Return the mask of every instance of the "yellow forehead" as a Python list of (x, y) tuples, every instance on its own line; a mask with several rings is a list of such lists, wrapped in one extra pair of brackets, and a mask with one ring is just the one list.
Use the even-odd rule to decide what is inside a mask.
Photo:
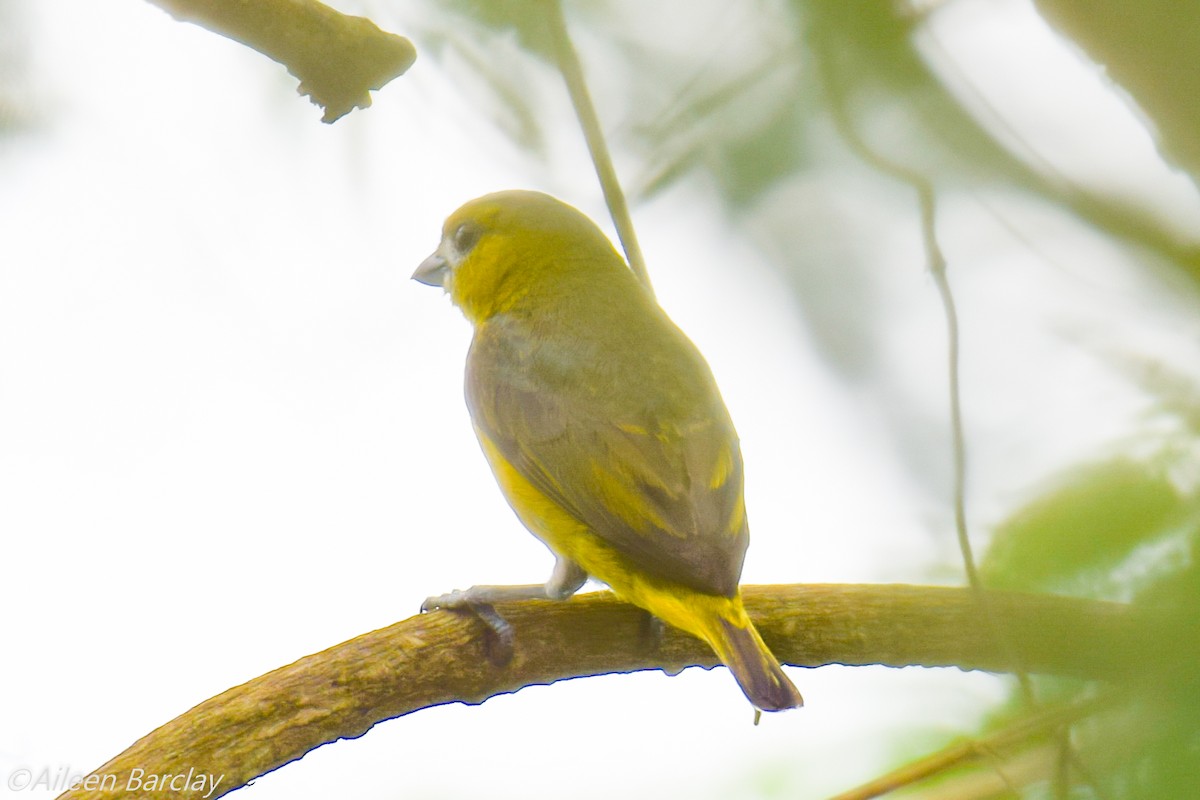
[(584, 236), (588, 238), (602, 234), (592, 221), (577, 209), (547, 194), (532, 191), (514, 190), (489, 194), (466, 203), (447, 218), (442, 235), (450, 235), (466, 222), (480, 226), (486, 232), (511, 234), (521, 232)]

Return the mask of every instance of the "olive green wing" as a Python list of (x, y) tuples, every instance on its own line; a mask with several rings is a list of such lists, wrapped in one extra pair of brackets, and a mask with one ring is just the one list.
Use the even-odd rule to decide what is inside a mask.
[(655, 380), (621, 380), (597, 353), (574, 351), (583, 344), (538, 341), (516, 328), (478, 330), (468, 360), (466, 393), (474, 424), (500, 454), (542, 493), (649, 574), (704, 592), (729, 596), (735, 595), (749, 536), (743, 498), (743, 472), (738, 439), (710, 375), (699, 356), (657, 374)]

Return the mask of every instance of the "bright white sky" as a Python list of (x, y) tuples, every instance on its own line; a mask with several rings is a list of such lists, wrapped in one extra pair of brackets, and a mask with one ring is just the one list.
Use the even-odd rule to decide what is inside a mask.
[[(471, 433), (460, 389), (469, 327), (443, 296), (407, 278), (438, 240), (442, 219), (463, 201), (497, 188), (544, 188), (605, 219), (581, 146), (548, 169), (512, 150), (427, 58), (377, 95), (374, 108), (325, 127), (278, 65), (139, 1), (40, 0), (28, 5), (42, 127), (0, 144), (0, 521), (6, 574), (0, 588), (8, 655), (0, 688), (0, 774), (87, 772), (192, 705), (271, 669), (414, 613), (424, 596), (469, 584), (543, 581), (552, 561), (503, 504)], [(381, 725), (360, 740), (332, 744), (244, 789), (244, 797), (490, 798), (822, 795), (870, 777), (900, 743), (969, 725), (1005, 691), (999, 679), (951, 670), (792, 670), (810, 706), (751, 727), (751, 711), (725, 670), (610, 677), (529, 689), (476, 707), (441, 707)], [(914, 489), (870, 405), (828, 376), (769, 265), (733, 235), (709, 195), (691, 185), (634, 210), (661, 302), (709, 357), (744, 441), (754, 535), (744, 582), (924, 581), (953, 552), (947, 507)], [(1061, 220), (1029, 222), (1046, 235), (1033, 253), (992, 221), (945, 220), (948, 249), (990, 259), (962, 278), (969, 386), (1041, 386), (1041, 402), (967, 391), (976, 430), (977, 525), (993, 522), (1042, 475), (1127, 427), (1137, 399), (1111, 388), (1099, 363), (1028, 358), (1069, 348), (1061, 332), (1124, 332), (1110, 307), (1162, 300), (1112, 267), (1113, 254), (1094, 241), (1063, 238)], [(1166, 197), (1184, 227), (1200, 231), (1194, 188), (1165, 171), (1132, 115), (1018, 1), (953, 3), (937, 35), (965, 76), (1032, 123), (1024, 133), (1082, 175), (1099, 162), (1143, 198)], [(881, 226), (880, 246), (906, 252), (887, 280), (897, 302), (895, 369), (935, 411), (944, 395), (940, 313), (912, 230)], [(1167, 310), (1160, 327), (1138, 329), (1138, 336), (1196, 340), (1194, 327)], [(1014, 41), (1044, 70), (996, 79)], [(1109, 136), (1072, 150), (1079, 103)], [(1097, 269), (1046, 267), (1047, 254), (1096, 250)], [(59, 791), (0, 788), (0, 795), (41, 800)], [(941, 431), (929, 444), (929, 461), (944, 470)], [(977, 237), (969, 249), (954, 231)]]

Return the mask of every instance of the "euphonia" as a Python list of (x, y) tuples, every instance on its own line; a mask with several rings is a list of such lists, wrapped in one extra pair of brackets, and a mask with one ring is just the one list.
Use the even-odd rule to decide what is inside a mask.
[(506, 190), (467, 202), (445, 221), (439, 246), (414, 272), (415, 281), (444, 288), (475, 328), (466, 361), (465, 395), (475, 432), (503, 493), (523, 524), (555, 554), (556, 566), (544, 587), (478, 587), (429, 600), (432, 607), (450, 607), (529, 597), (563, 599), (576, 592), (590, 576), (659, 619), (707, 641), (757, 710), (774, 711), (802, 706), (802, 698), (747, 617), (738, 588), (748, 536), (739, 440), (709, 367), (693, 343), (675, 326), (597, 226), (580, 211), (544, 193)]

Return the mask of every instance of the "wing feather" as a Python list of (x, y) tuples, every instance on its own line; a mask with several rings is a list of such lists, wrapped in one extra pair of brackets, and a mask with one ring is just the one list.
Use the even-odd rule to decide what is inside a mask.
[(706, 365), (682, 333), (669, 341), (672, 346), (647, 375), (614, 379), (601, 353), (585, 352), (588, 343), (535, 335), (517, 320), (496, 319), (477, 329), (467, 364), (467, 399), (476, 427), (517, 471), (557, 505), (592, 529), (602, 540), (655, 576), (710, 593), (732, 596), (736, 591), (748, 538), (743, 496), (742, 462), (736, 434)]

